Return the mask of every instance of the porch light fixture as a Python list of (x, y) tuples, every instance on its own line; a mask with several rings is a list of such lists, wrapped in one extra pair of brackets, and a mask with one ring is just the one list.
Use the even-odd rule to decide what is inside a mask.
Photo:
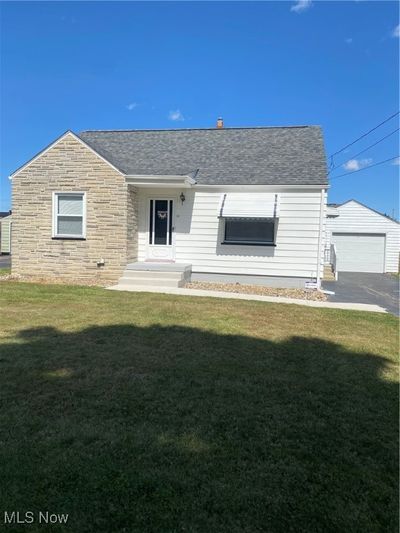
[(184, 203), (186, 199), (184, 194), (182, 191), (180, 195), (180, 199), (182, 203), (183, 206), (183, 202)]

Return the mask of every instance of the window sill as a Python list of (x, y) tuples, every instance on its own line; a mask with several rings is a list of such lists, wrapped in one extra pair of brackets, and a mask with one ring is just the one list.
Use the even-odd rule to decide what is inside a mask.
[(256, 246), (261, 246), (276, 247), (276, 244), (274, 243), (268, 243), (254, 242), (250, 242), (230, 241), (223, 241), (222, 243), (221, 241), (221, 245), (233, 245)]
[(78, 236), (75, 237), (71, 236), (54, 236), (53, 235), (52, 240), (77, 240), (82, 241), (86, 240), (86, 237)]

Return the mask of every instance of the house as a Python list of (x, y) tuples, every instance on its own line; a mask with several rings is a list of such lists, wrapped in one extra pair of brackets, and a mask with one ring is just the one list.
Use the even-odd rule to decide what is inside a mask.
[(12, 220), (12, 216), (10, 211), (6, 212), (0, 212), (0, 254), (11, 254), (11, 236)]
[(325, 255), (326, 263), (336, 262), (336, 271), (382, 273), (399, 272), (400, 230), (400, 226), (397, 221), (370, 208), (353, 199), (341, 204), (329, 204), (327, 209)]
[(216, 128), (169, 130), (88, 131), (77, 134), (68, 131), (12, 174), (13, 188), (13, 272), (24, 275), (117, 281), (123, 274), (126, 282), (137, 282), (140, 275), (162, 285), (173, 272), (179, 272), (178, 285), (185, 279), (255, 283), (286, 287), (303, 287), (311, 280), (319, 286), (324, 264), (324, 228), (327, 181), (326, 163), (321, 128), (316, 126), (242, 128), (224, 128), (220, 119)]

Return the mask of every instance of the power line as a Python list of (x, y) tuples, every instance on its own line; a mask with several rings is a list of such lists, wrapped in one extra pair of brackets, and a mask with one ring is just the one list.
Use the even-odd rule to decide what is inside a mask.
[(330, 178), (331, 180), (345, 176), (362, 171), (366, 170), (371, 168), (385, 163), (396, 159), (400, 156), (395, 156), (393, 157), (379, 162), (360, 169), (350, 172), (346, 173)]
[(368, 135), (393, 118), (399, 115), (400, 111), (398, 111), (370, 130), (362, 135), (358, 138), (334, 153), (330, 156), (331, 158), (340, 153)]
[(386, 139), (400, 130), (400, 127), (398, 128), (387, 135), (361, 151), (351, 157), (343, 163), (334, 167), (330, 169), (328, 173), (332, 172), (341, 166), (345, 164), (351, 160), (354, 159), (365, 152), (378, 144), (382, 142)]

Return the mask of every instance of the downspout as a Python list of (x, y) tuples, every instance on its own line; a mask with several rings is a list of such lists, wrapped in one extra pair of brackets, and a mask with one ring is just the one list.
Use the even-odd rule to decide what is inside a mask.
[(325, 199), (325, 189), (321, 189), (320, 210), (319, 233), (318, 251), (317, 264), (317, 289), (320, 290), (321, 288), (321, 258), (322, 254), (323, 234), (324, 209)]

